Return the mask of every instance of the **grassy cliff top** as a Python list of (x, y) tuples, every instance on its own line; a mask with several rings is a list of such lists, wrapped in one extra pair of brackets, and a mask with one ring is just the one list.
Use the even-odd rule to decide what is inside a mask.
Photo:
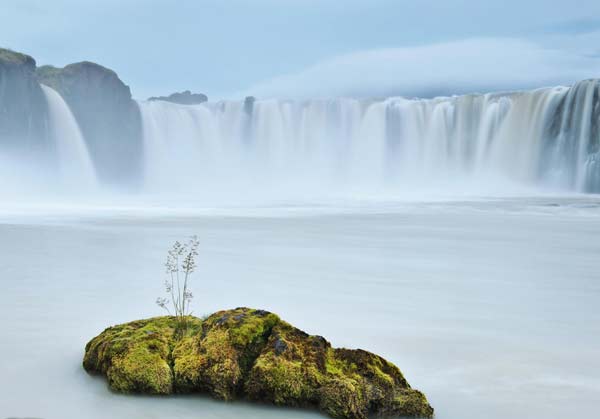
[(2, 63), (16, 65), (26, 65), (35, 67), (35, 60), (31, 56), (10, 50), (11, 49), (0, 48), (0, 64)]

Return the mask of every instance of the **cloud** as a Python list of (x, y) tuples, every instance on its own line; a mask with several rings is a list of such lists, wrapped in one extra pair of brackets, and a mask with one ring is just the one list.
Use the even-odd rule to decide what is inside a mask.
[(272, 97), (304, 98), (345, 96), (366, 97), (377, 97), (399, 95), (410, 97), (425, 97), (482, 92), (525, 89), (554, 85), (569, 84), (582, 79), (600, 77), (600, 56), (582, 48), (574, 48), (570, 40), (562, 37), (560, 47), (548, 46), (535, 42), (509, 38), (478, 38), (474, 39), (412, 47), (377, 49), (356, 52), (327, 59), (297, 73), (284, 75), (255, 85), (240, 94), (247, 95), (251, 94), (262, 98)]
[(596, 32), (600, 30), (600, 19), (585, 18), (583, 19), (577, 19), (561, 22), (557, 24), (549, 25), (547, 29), (552, 32), (564, 33), (569, 34), (578, 34)]

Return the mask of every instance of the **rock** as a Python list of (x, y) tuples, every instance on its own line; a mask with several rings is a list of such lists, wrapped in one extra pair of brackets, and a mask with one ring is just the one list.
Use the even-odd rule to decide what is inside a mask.
[(215, 313), (204, 320), (189, 317), (186, 332), (180, 332), (175, 317), (160, 317), (132, 322), (108, 328), (87, 344), (83, 364), (87, 372), (106, 375), (111, 389), (126, 393), (167, 394), (204, 392), (223, 400), (244, 398), (255, 401), (287, 406), (318, 408), (335, 418), (362, 419), (373, 416), (382, 417), (432, 417), (433, 409), (422, 392), (412, 389), (396, 366), (375, 354), (362, 350), (335, 348), (321, 336), (311, 336), (283, 321), (275, 314), (260, 310), (239, 308)]
[(245, 110), (246, 114), (251, 115), (253, 112), (254, 105), (256, 101), (256, 98), (252, 96), (246, 96), (244, 100), (244, 112)]
[(61, 94), (73, 113), (86, 140), (95, 164), (99, 177), (106, 182), (122, 185), (128, 181), (135, 182), (140, 174), (143, 154), (141, 120), (139, 109), (131, 95), (130, 88), (122, 82), (115, 72), (98, 64), (86, 61), (68, 65), (63, 68), (44, 66), (37, 68), (36, 73), (39, 82), (51, 87)]
[(36, 79), (35, 71), (36, 63), (32, 57), (6, 49), (0, 48), (0, 142), (3, 146), (3, 150), (11, 149), (18, 152), (26, 153), (29, 157), (35, 152), (42, 154), (49, 151), (51, 146), (48, 135), (47, 124), (48, 109), (44, 94)]
[(192, 93), (188, 90), (174, 93), (168, 96), (151, 97), (147, 100), (152, 101), (165, 101), (179, 104), (190, 105), (203, 103), (208, 101), (208, 97), (204, 94), (198, 93)]

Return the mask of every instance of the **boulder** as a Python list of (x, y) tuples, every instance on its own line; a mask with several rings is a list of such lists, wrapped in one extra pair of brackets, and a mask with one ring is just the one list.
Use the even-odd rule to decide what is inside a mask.
[(362, 419), (373, 416), (382, 417), (432, 417), (433, 410), (423, 393), (411, 388), (399, 369), (378, 355), (359, 349), (333, 348), (327, 340), (320, 336), (311, 336), (280, 319), (277, 315), (263, 310), (237, 308), (217, 312), (203, 320), (191, 316), (186, 319), (187, 327), (183, 330), (175, 317), (160, 317), (136, 321), (108, 328), (87, 344), (83, 364), (87, 372), (106, 375), (110, 388), (118, 392), (152, 394), (194, 393), (203, 392), (221, 400), (245, 399), (285, 406), (317, 408), (335, 418)]

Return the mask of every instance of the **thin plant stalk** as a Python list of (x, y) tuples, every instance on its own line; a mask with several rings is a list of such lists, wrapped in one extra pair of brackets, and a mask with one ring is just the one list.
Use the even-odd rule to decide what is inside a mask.
[(165, 298), (160, 297), (155, 301), (159, 306), (167, 311), (169, 315), (173, 314), (176, 318), (178, 325), (181, 330), (185, 330), (187, 326), (187, 317), (192, 314), (189, 310), (193, 295), (189, 288), (189, 284), (192, 274), (197, 266), (195, 259), (198, 253), (197, 250), (199, 243), (196, 236), (192, 236), (187, 243), (182, 245), (180, 242), (176, 241), (168, 253), (165, 265), (169, 280), (165, 280), (165, 290), (169, 297), (173, 312), (169, 308), (169, 301)]

